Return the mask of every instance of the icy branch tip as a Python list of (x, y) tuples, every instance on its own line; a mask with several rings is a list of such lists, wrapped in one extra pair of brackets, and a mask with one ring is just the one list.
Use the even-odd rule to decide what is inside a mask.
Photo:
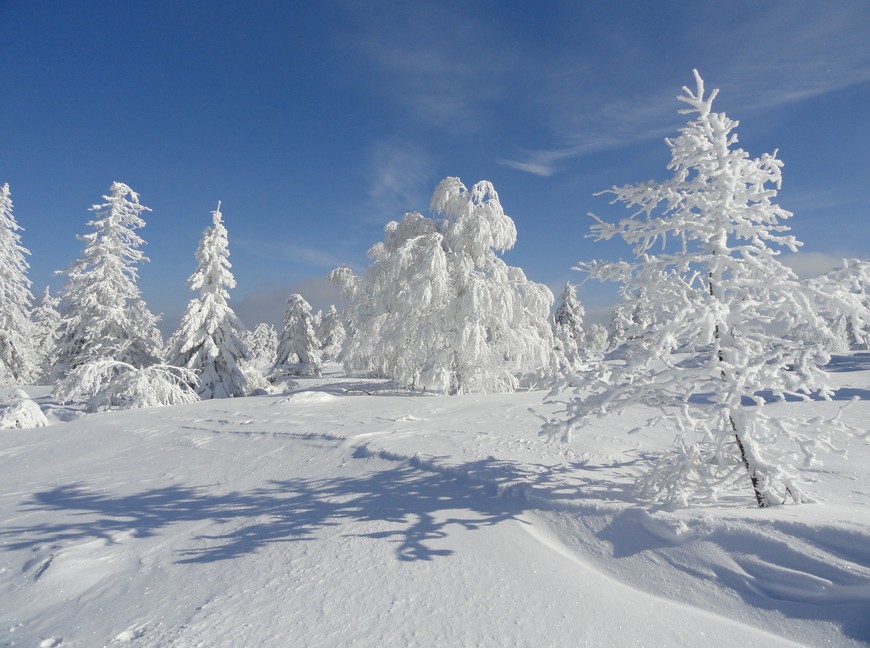
[(682, 89), (684, 94), (677, 97), (678, 100), (688, 104), (693, 107), (690, 109), (682, 109), (678, 111), (681, 114), (686, 114), (694, 112), (698, 112), (702, 118), (708, 116), (711, 110), (712, 103), (718, 93), (719, 89), (714, 89), (706, 99), (704, 97), (704, 83), (697, 69), (693, 69), (693, 73), (696, 83), (696, 90), (694, 94), (686, 85)]

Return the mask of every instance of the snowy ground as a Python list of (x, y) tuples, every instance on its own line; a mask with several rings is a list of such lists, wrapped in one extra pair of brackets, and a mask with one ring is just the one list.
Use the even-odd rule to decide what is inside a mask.
[[(33, 430), (0, 430), (0, 646), (578, 646), (850, 646), (870, 642), (870, 440), (858, 438), (844, 440), (848, 458), (830, 453), (823, 468), (804, 474), (818, 503), (760, 511), (752, 507), (751, 493), (715, 507), (673, 511), (639, 504), (630, 487), (646, 458), (672, 440), (624, 433), (636, 425), (631, 414), (601, 421), (565, 447), (539, 441), (540, 421), (529, 409), (547, 414), (542, 392), (462, 397), (410, 396), (370, 383), (332, 377), (300, 382), (291, 394), (205, 402), (179, 407), (80, 416), (39, 399), (54, 425)], [(870, 354), (840, 360), (836, 375), (848, 394), (863, 398), (848, 414), (862, 428), (870, 418)], [(841, 403), (811, 402), (771, 406), (807, 416), (830, 412)]]

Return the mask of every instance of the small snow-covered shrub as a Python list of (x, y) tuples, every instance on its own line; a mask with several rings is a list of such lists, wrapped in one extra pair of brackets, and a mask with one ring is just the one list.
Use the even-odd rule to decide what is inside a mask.
[(139, 368), (119, 361), (109, 360), (97, 360), (78, 367), (55, 386), (54, 395), (60, 403), (85, 402), (90, 412), (114, 408), (129, 409), (174, 405), (199, 401), (196, 389), (198, 381), (196, 374), (189, 369), (162, 364)]
[(10, 394), (8, 398), (11, 402), (0, 410), (0, 429), (25, 429), (48, 426), (48, 421), (37, 403), (31, 400), (23, 390), (15, 389)]

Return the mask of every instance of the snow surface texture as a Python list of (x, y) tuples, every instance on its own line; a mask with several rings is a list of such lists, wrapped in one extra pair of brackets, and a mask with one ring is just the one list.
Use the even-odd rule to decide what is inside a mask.
[[(818, 503), (758, 510), (750, 493), (739, 492), (715, 506), (677, 510), (642, 505), (631, 486), (650, 456), (670, 446), (672, 438), (650, 432), (626, 433), (652, 414), (645, 406), (597, 421), (567, 446), (539, 442), (540, 416), (548, 416), (541, 392), (454, 396), (413, 396), (383, 382), (339, 378), (331, 366), (323, 378), (301, 378), (289, 394), (208, 401), (165, 408), (81, 415), (45, 400), (47, 389), (27, 388), (49, 415), (50, 427), (0, 433), (0, 646), (519, 646), (855, 646), (870, 641), (870, 442), (857, 436), (843, 440), (844, 454), (825, 456), (824, 469), (801, 471)], [(863, 399), (847, 412), (857, 426), (870, 419), (870, 353), (836, 357), (834, 376), (844, 395)], [(808, 418), (829, 415), (841, 402), (809, 401), (766, 405), (770, 410)]]

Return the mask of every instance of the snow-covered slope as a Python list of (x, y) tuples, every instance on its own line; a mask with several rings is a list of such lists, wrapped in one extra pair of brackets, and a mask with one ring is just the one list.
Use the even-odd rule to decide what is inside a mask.
[[(645, 459), (672, 440), (625, 434), (644, 411), (604, 420), (565, 447), (540, 442), (538, 413), (551, 414), (541, 392), (456, 397), (410, 396), (379, 384), (329, 377), (299, 381), (294, 393), (220, 400), (166, 408), (75, 416), (40, 399), (54, 424), (44, 428), (0, 431), (0, 646), (508, 646), (700, 646), (859, 645), (870, 640), (870, 443), (861, 437), (844, 440), (847, 456), (830, 453), (823, 468), (804, 474), (818, 503), (764, 510), (753, 509), (751, 491), (713, 508), (673, 510), (643, 506), (630, 488)], [(870, 379), (866, 355), (844, 361), (838, 376), (849, 393), (868, 398)], [(832, 412), (840, 403), (813, 402), (772, 405), (808, 415)], [(863, 399), (847, 415), (866, 427), (870, 405)]]

